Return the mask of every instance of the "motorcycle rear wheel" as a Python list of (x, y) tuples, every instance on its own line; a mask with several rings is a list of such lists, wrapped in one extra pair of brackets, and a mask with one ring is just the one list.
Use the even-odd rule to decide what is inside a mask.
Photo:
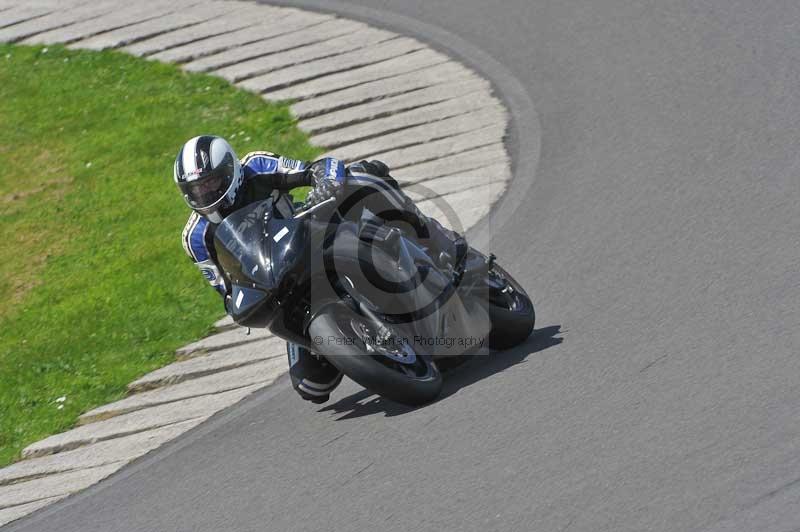
[[(374, 324), (344, 304), (333, 305), (316, 317), (309, 325), (309, 335), (317, 346), (317, 351), (339, 370), (365, 388), (372, 392), (399, 403), (412, 406), (419, 406), (430, 402), (437, 398), (442, 388), (442, 377), (436, 365), (429, 357), (416, 353), (413, 345), (401, 336), (395, 336), (395, 340), (374, 341)], [(393, 333), (391, 324), (383, 324)]]
[(496, 263), (487, 275), (485, 281), (489, 289), (488, 311), (492, 326), (489, 338), (489, 348), (496, 350), (502, 350), (514, 347), (522, 343), (529, 337), (533, 330), (535, 322), (535, 310), (530, 298), (520, 284)]

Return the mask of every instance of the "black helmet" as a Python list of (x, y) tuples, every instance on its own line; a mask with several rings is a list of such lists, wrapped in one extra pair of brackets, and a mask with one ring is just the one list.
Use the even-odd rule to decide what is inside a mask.
[(203, 135), (191, 139), (183, 145), (176, 158), (174, 168), (174, 178), (186, 202), (190, 207), (213, 223), (221, 222), (235, 202), (236, 195), (242, 183), (242, 173), (240, 161), (227, 141), (219, 136)]

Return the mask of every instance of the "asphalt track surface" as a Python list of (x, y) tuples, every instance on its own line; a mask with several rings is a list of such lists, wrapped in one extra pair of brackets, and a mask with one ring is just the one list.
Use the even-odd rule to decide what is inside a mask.
[[(330, 404), (320, 408), (301, 402), (284, 380), (87, 491), (9, 527), (24, 530), (93, 531), (348, 530), (735, 531), (786, 532), (800, 528), (800, 157), (798, 153), (800, 106), (800, 4), (793, 1), (529, 0), (436, 2), (362, 0), (371, 8), (357, 16), (417, 35), (452, 51), (489, 76), (505, 71), (511, 76), (494, 82), (515, 115), (510, 143), (517, 170), (516, 181), (491, 226), (491, 248), (533, 293), (539, 314), (536, 334), (525, 346), (472, 364), (450, 379), (440, 402), (412, 411), (368, 396), (352, 384), (343, 385)], [(325, 4), (347, 12), (353, 4)]]

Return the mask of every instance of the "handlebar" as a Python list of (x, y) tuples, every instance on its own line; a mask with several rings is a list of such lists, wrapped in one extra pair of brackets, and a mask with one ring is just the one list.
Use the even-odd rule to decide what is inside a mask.
[(296, 219), (301, 219), (310, 214), (314, 212), (320, 208), (324, 206), (329, 205), (335, 202), (335, 198), (332, 197), (304, 210), (302, 210), (295, 214), (293, 218)]

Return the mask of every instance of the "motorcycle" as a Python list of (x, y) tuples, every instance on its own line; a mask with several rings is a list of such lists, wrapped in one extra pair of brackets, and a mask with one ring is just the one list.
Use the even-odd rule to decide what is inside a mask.
[(245, 327), (268, 328), (274, 335), (303, 346), (325, 359), (357, 383), (371, 391), (399, 403), (418, 406), (435, 400), (443, 386), (439, 363), (492, 349), (506, 349), (522, 343), (534, 329), (535, 313), (530, 299), (518, 282), (495, 262), (495, 258), (468, 247), (457, 262), (430, 256), (426, 248), (396, 228), (368, 220), (349, 220), (339, 216), (334, 198), (307, 209), (296, 208), (287, 190), (276, 190), (270, 198), (235, 211), (218, 226), (214, 236), (218, 259), (232, 286), (229, 311), (235, 321)]

